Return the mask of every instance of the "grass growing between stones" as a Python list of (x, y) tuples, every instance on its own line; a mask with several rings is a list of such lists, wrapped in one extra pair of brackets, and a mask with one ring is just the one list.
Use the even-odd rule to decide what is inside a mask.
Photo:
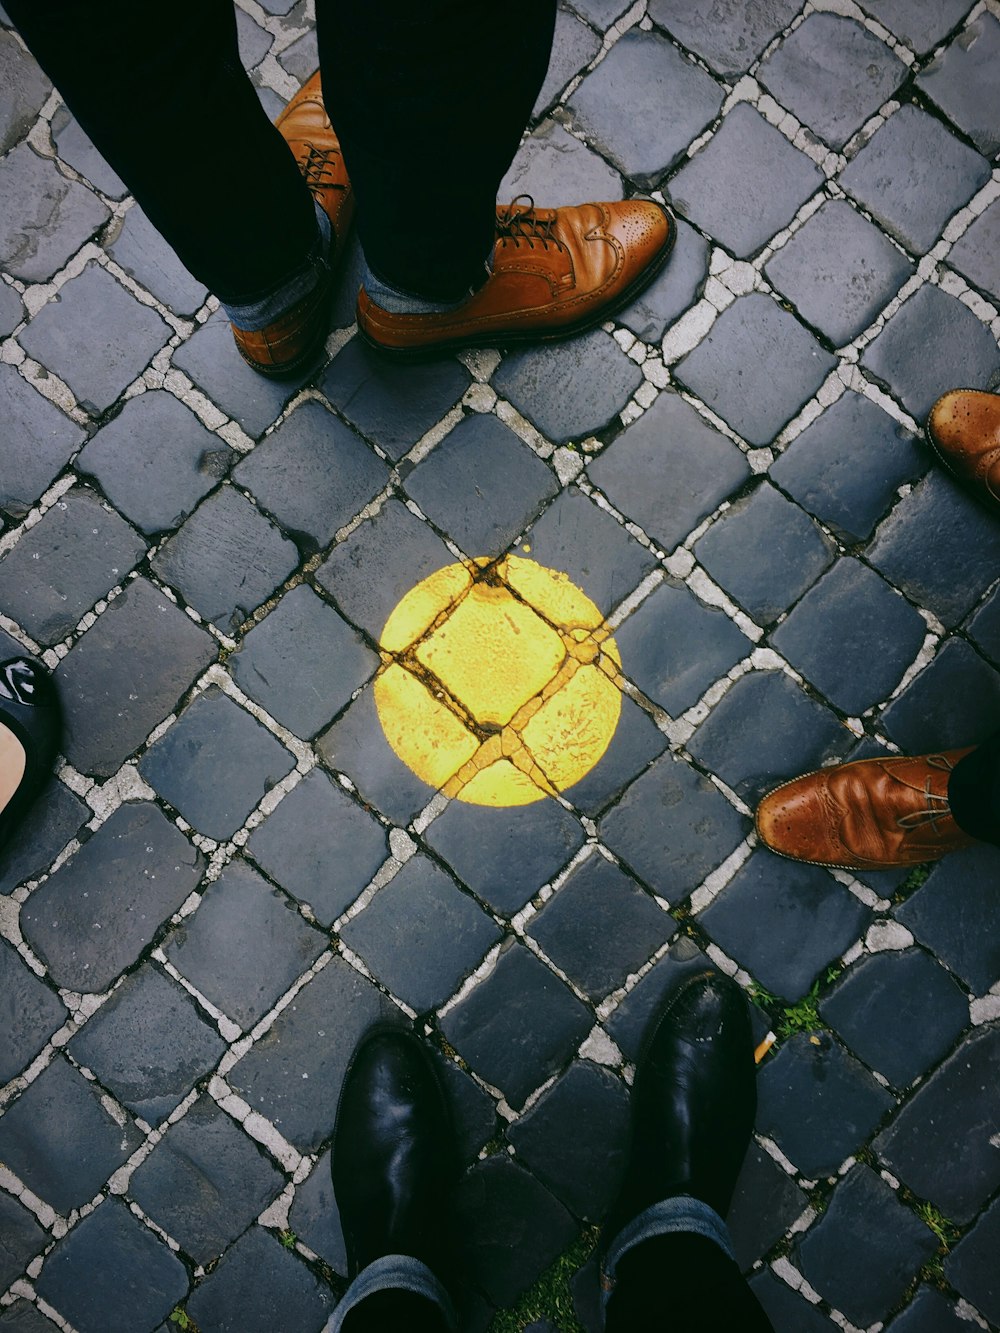
[(571, 1280), (592, 1254), (599, 1236), (599, 1227), (593, 1226), (584, 1230), (571, 1247), (562, 1254), (537, 1280), (512, 1309), (498, 1312), (490, 1326), (490, 1333), (518, 1333), (536, 1321), (548, 1320), (562, 1333), (584, 1333), (583, 1327), (575, 1313), (570, 1285)]

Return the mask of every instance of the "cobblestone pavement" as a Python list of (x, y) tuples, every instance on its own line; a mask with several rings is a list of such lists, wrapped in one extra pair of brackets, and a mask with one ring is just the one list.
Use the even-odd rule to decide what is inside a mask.
[[(999, 1327), (1000, 858), (988, 848), (955, 855), (924, 875), (830, 873), (777, 859), (755, 845), (749, 811), (775, 782), (835, 758), (976, 742), (1000, 724), (1000, 525), (936, 469), (917, 429), (940, 391), (1000, 379), (1000, 3), (962, 0), (765, 0), (575, 0), (560, 12), (551, 71), (505, 193), (555, 203), (658, 189), (682, 217), (676, 254), (652, 289), (613, 323), (567, 344), (505, 356), (487, 351), (402, 369), (369, 355), (352, 327), (357, 258), (349, 258), (324, 367), (305, 385), (265, 383), (242, 364), (214, 304), (172, 257), (5, 25), (0, 28), (0, 334), (1, 655), (32, 649), (55, 668), (70, 721), (57, 783), (2, 867), (0, 910), (0, 1329), (139, 1333), (184, 1327), (314, 1333), (343, 1289), (344, 1254), (328, 1183), (328, 1151), (338, 1088), (355, 1039), (378, 1014), (416, 1014), (452, 1091), (467, 1165), (459, 1202), (474, 1281), (466, 1327), (481, 1330), (603, 1213), (622, 1162), (629, 1077), (644, 1025), (667, 986), (706, 955), (749, 988), (758, 1031), (779, 1036), (760, 1068), (760, 1124), (732, 1217), (737, 1250), (780, 1333), (889, 1326), (896, 1333)], [(317, 63), (309, 2), (240, 0), (242, 52), (271, 114)], [(415, 584), (451, 565), (431, 586), (448, 615), (430, 637), (379, 647), (386, 619)], [(523, 629), (530, 671), (489, 675)], [(593, 1266), (574, 1282), (581, 1322), (595, 1329)], [(581, 715), (608, 727), (576, 767)], [(472, 581), (462, 562), (510, 554)], [(409, 610), (425, 631), (434, 598)], [(554, 662), (573, 670), (551, 690)]]

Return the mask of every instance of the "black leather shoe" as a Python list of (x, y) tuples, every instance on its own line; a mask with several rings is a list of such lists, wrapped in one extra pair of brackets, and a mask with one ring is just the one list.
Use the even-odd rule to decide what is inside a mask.
[(57, 693), (51, 677), (41, 665), (26, 658), (17, 658), (0, 663), (0, 848), (19, 826), (32, 803), (49, 777), (62, 738), (62, 715)]
[(623, 1188), (604, 1230), (609, 1241), (642, 1210), (671, 1195), (687, 1194), (703, 1200), (724, 1218), (750, 1141), (756, 1110), (756, 1086), (752, 1036), (746, 1000), (740, 987), (726, 975), (704, 971), (683, 982), (666, 1003), (639, 1059), (632, 1097), (632, 1148)]
[(376, 1028), (358, 1046), (346, 1076), (338, 1109), (331, 1163), (333, 1185), (345, 1240), (350, 1278), (378, 1257), (391, 1253), (416, 1256), (447, 1284), (451, 1266), (449, 1197), (458, 1173), (456, 1143), (444, 1094), (425, 1046), (407, 1030)]

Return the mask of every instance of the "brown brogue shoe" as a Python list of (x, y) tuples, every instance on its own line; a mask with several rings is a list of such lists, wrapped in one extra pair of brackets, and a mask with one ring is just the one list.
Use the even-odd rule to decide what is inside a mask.
[(497, 238), (490, 277), (464, 303), (446, 313), (394, 314), (377, 305), (362, 288), (358, 300), (358, 325), (365, 338), (380, 349), (402, 355), (419, 355), (463, 346), (551, 340), (583, 332), (629, 302), (655, 276), (669, 255), (677, 229), (668, 211), (653, 201), (635, 200), (547, 209), (536, 208), (526, 195), (497, 210)]
[(1000, 394), (968, 389), (955, 389), (944, 394), (933, 406), (927, 421), (927, 435), (930, 443), (941, 460), (958, 479), (967, 485), (996, 513), (1000, 513)]
[(975, 841), (959, 828), (950, 810), (947, 792), (949, 776), (957, 761), (970, 752), (971, 747), (911, 758), (891, 757), (863, 760), (821, 769), (781, 786), (761, 801), (756, 812), (756, 829), (761, 842), (771, 850), (795, 860), (847, 869), (874, 869), (914, 865), (933, 860)]
[[(354, 213), (354, 198), (338, 141), (323, 105), (320, 77), (318, 70), (290, 101), (275, 122), (289, 146), (311, 193), (329, 217), (333, 234), (331, 250), (332, 267), (342, 254)], [(329, 307), (333, 289), (333, 273), (329, 273), (308, 295), (261, 331), (246, 331), (232, 327), (237, 349), (254, 370), (271, 377), (298, 375), (316, 356), (326, 337)]]

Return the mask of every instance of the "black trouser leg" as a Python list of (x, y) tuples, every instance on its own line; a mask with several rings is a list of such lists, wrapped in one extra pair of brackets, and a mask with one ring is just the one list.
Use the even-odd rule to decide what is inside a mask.
[(358, 201), (358, 226), (367, 261), (376, 275), (393, 285), (431, 299), (454, 300), (483, 279), (483, 265), (494, 239), (496, 191), (516, 149), (548, 67), (556, 8), (555, 0), (531, 0), (513, 13), (487, 0), (317, 0), (317, 27), (326, 106), (339, 136)]
[(449, 1326), (440, 1309), (430, 1300), (404, 1290), (391, 1290), (370, 1295), (349, 1313), (343, 1323), (342, 1333), (428, 1333), (449, 1333)]
[(735, 1264), (714, 1241), (692, 1233), (673, 1233), (644, 1241), (625, 1254), (616, 1266), (616, 1287), (607, 1309), (606, 1333), (642, 1333), (646, 1330), (660, 1330), (664, 1333), (774, 1333), (771, 1324)]
[(270, 294), (299, 269), (317, 239), (317, 225), (312, 199), (285, 142), (269, 121), (239, 60), (234, 8), (230, 0), (175, 0), (167, 6), (128, 0), (4, 0), (11, 19), (85, 131), (128, 186), (137, 201), (189, 270), (222, 300), (237, 305)]
[(960, 761), (955, 767), (949, 779), (948, 793), (951, 809), (957, 823), (970, 836), (1000, 846), (1000, 731)]

